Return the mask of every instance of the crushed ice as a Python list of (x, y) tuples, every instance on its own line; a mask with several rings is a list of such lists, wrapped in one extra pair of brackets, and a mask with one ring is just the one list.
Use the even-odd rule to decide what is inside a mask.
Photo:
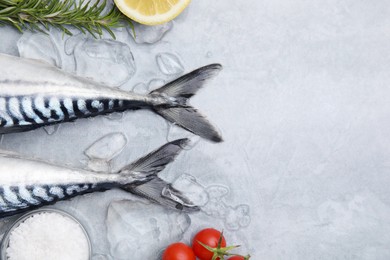
[(209, 198), (207, 204), (202, 207), (202, 211), (206, 214), (213, 217), (222, 219), (227, 230), (238, 230), (249, 225), (251, 220), (250, 217), (250, 210), (249, 206), (245, 204), (241, 204), (236, 206), (231, 206), (226, 202), (226, 198), (230, 191), (227, 187), (219, 185), (213, 185), (206, 188), (207, 193)]
[(96, 141), (83, 152), (89, 159), (87, 163), (89, 169), (99, 172), (110, 172), (111, 167), (110, 162), (114, 158), (123, 150), (127, 143), (127, 137), (122, 133), (111, 133), (102, 137)]
[(189, 198), (191, 202), (198, 206), (202, 206), (206, 204), (208, 200), (208, 195), (203, 186), (199, 184), (193, 176), (186, 174), (182, 174), (172, 183), (172, 187), (178, 190), (182, 193), (183, 193), (185, 197)]
[(73, 36), (75, 37), (82, 37), (71, 41), (72, 37), (68, 39), (67, 47), (67, 53), (72, 53), (72, 48), (74, 45), (73, 53), (76, 65), (76, 74), (93, 80), (100, 83), (108, 86), (117, 87), (128, 81), (136, 72), (136, 67), (133, 55), (128, 45), (118, 41), (102, 39), (97, 39), (99, 40), (88, 38), (83, 40), (82, 36)]
[(89, 147), (85, 150), (85, 154), (90, 158), (99, 159), (110, 160), (112, 159), (121, 152), (127, 143), (127, 139), (123, 133), (111, 133), (104, 136), (95, 142)]
[(146, 84), (142, 83), (139, 83), (134, 86), (132, 91), (138, 94), (147, 94), (149, 92), (148, 87)]
[(49, 35), (42, 33), (37, 33), (27, 32), (22, 35), (22, 37), (18, 40), (17, 44), (20, 56), (26, 58), (37, 59), (45, 61), (49, 63), (58, 67), (61, 67), (61, 60), (60, 56), (59, 51), (52, 40)]
[(162, 25), (153, 26), (143, 25), (138, 23), (134, 23), (134, 25), (135, 37), (134, 35), (131, 28), (130, 27), (128, 28), (129, 34), (133, 36), (135, 42), (139, 44), (146, 43), (151, 44), (155, 43), (161, 39), (173, 26), (173, 22), (169, 22)]
[(156, 78), (157, 79), (153, 79), (149, 81), (148, 86), (148, 90), (149, 92), (161, 87), (166, 83), (166, 81), (162, 79)]
[(111, 202), (109, 207), (106, 220), (108, 239), (111, 249), (111, 254), (114, 259), (129, 259), (129, 255), (133, 259), (152, 259), (165, 247), (173, 241), (179, 241), (183, 237), (183, 233), (187, 230), (190, 225), (190, 219), (188, 215), (167, 209), (151, 203), (138, 202), (125, 200)]
[(158, 53), (156, 57), (156, 61), (158, 65), (161, 72), (167, 75), (174, 75), (179, 74), (184, 72), (184, 68), (178, 57), (174, 54), (170, 53)]

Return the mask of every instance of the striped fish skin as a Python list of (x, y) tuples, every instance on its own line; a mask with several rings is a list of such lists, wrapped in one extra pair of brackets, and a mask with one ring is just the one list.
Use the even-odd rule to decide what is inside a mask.
[(58, 201), (69, 199), (76, 196), (97, 191), (104, 191), (112, 188), (119, 187), (127, 183), (131, 183), (135, 181), (133, 177), (114, 173), (99, 173), (78, 169), (73, 169), (54, 165), (45, 162), (22, 158), (15, 155), (5, 154), (0, 154), (0, 217), (12, 215), (46, 205), (53, 204)]
[[(111, 173), (98, 173), (91, 171), (60, 166), (50, 163), (33, 159), (25, 158), (13, 153), (0, 152), (0, 217), (10, 216), (19, 213), (80, 195), (98, 191), (103, 191), (114, 188), (119, 188), (123, 190), (175, 209), (192, 211), (200, 209), (195, 205), (191, 205), (187, 203), (180, 205), (176, 198), (181, 196), (175, 193), (174, 199), (163, 195), (163, 191), (172, 185), (158, 178), (157, 174), (165, 168), (167, 164), (171, 163), (189, 142), (189, 139), (179, 139), (168, 143), (140, 158), (134, 162), (125, 166), (117, 172)], [(180, 199), (184, 202), (190, 201), (183, 195)]]
[[(46, 82), (39, 84), (23, 81), (0, 81), (0, 133), (8, 133), (31, 130), (42, 126), (64, 122), (74, 121), (79, 118), (87, 118), (110, 113), (123, 111), (129, 109), (136, 109), (144, 107), (153, 106), (162, 100), (151, 97), (138, 95), (131, 93), (115, 90), (103, 90), (98, 91), (93, 88), (77, 88), (71, 85), (58, 85)], [(85, 92), (80, 93), (81, 89)]]
[(3, 217), (20, 213), (35, 208), (56, 203), (57, 201), (69, 199), (78, 195), (100, 190), (102, 191), (107, 190), (110, 185), (108, 184), (104, 185), (88, 184), (79, 184), (75, 185), (40, 185), (26, 186), (22, 185), (16, 186), (4, 186), (0, 187), (0, 217)]
[(97, 83), (65, 72), (49, 64), (30, 59), (25, 59), (4, 54), (0, 54), (0, 134), (19, 132), (32, 130), (43, 126), (72, 121), (81, 118), (93, 117), (110, 113), (142, 108), (151, 110), (169, 121), (195, 134), (214, 142), (221, 142), (222, 138), (216, 128), (196, 109), (187, 104), (188, 100), (200, 90), (208, 78), (213, 78), (222, 68), (220, 64), (211, 64), (200, 68), (182, 76), (157, 89), (143, 95), (128, 91), (106, 87)]

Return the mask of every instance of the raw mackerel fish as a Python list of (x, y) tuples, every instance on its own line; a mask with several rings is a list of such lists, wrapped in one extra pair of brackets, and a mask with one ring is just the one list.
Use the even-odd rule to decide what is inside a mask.
[(81, 169), (74, 169), (51, 164), (46, 162), (30, 159), (22, 158), (16, 154), (6, 153), (0, 154), (0, 217), (9, 216), (46, 205), (53, 204), (58, 201), (69, 199), (76, 196), (97, 191), (103, 191), (115, 188), (119, 188), (148, 199), (162, 205), (184, 211), (195, 211), (200, 209), (195, 205), (179, 191), (175, 189), (168, 183), (158, 177), (157, 173), (164, 169), (166, 165), (173, 161), (182, 149), (188, 143), (188, 139), (180, 139), (168, 143), (131, 164), (126, 166), (116, 173), (98, 173)]
[(79, 119), (128, 110), (144, 108), (152, 110), (166, 119), (187, 130), (206, 139), (216, 142), (222, 141), (220, 134), (196, 109), (188, 105), (188, 99), (194, 95), (203, 85), (206, 80), (217, 74), (223, 68), (218, 64), (213, 64), (202, 67), (187, 74), (146, 95), (110, 88), (91, 81), (65, 72), (49, 64), (35, 60), (0, 54), (0, 134), (19, 132), (32, 130), (43, 126), (72, 121)]

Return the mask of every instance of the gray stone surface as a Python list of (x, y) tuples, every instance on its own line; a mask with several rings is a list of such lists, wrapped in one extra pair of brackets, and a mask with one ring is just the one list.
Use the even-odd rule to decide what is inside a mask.
[[(119, 87), (130, 90), (139, 83), (146, 87), (149, 81), (156, 78), (167, 81), (176, 77), (160, 71), (156, 58), (162, 52), (178, 59), (185, 72), (216, 61), (223, 64), (225, 70), (194, 98), (192, 104), (201, 110), (221, 131), (225, 141), (219, 145), (194, 137), (196, 143), (161, 174), (164, 179), (175, 182), (183, 173), (194, 177), (207, 193), (208, 202), (200, 213), (189, 214), (190, 224), (179, 237), (187, 243), (198, 229), (211, 226), (224, 230), (229, 244), (242, 244), (239, 252), (252, 254), (254, 259), (390, 259), (390, 253), (390, 133), (390, 75), (389, 71), (390, 57), (390, 6), (387, 1), (341, 0), (307, 1), (303, 0), (247, 1), (201, 1), (192, 1), (189, 8), (173, 22), (174, 26), (158, 42), (137, 44), (127, 30), (117, 30), (118, 40), (130, 48), (136, 67), (135, 74)], [(110, 119), (103, 117), (64, 124), (50, 136), (42, 128), (32, 132), (3, 136), (1, 148), (77, 167), (88, 167), (88, 158), (82, 153), (94, 142), (107, 134), (122, 132), (128, 141), (122, 152), (109, 162), (114, 170), (179, 135), (181, 130), (168, 125), (161, 117), (146, 111), (135, 111)], [(107, 239), (107, 213), (110, 203), (120, 200), (138, 201), (136, 197), (120, 191), (110, 191), (76, 198), (53, 206), (71, 212), (84, 223), (91, 236), (96, 259), (110, 259), (111, 246)], [(75, 71), (75, 58), (64, 51), (67, 36), (60, 38), (58, 32), (51, 31), (50, 36), (61, 58), (61, 67), (68, 71)], [(18, 32), (2, 26), (0, 52), (17, 55)], [(168, 213), (153, 209), (162, 218)], [(34, 55), (39, 55), (34, 42)], [(126, 242), (122, 248), (132, 248)], [(142, 216), (138, 212), (129, 216)], [(28, 50), (24, 41), (24, 53)]]

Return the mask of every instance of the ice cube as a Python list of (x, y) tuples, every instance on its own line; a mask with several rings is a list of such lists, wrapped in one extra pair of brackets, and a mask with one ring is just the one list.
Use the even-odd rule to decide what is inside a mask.
[(220, 200), (214, 198), (210, 198), (206, 205), (204, 205), (201, 209), (205, 214), (214, 217), (212, 218), (217, 218), (224, 219), (228, 215), (230, 210), (229, 206)]
[(134, 86), (132, 91), (138, 94), (147, 94), (149, 91), (148, 86), (146, 84), (142, 83), (139, 83)]
[(99, 159), (108, 161), (112, 159), (121, 152), (127, 143), (127, 137), (122, 133), (116, 132), (118, 133), (111, 133), (104, 136), (99, 139), (86, 149), (84, 153), (91, 159)]
[(246, 227), (250, 224), (251, 219), (249, 213), (250, 210), (249, 205), (242, 204), (235, 206), (230, 206), (226, 201), (226, 197), (230, 192), (229, 188), (221, 185), (213, 185), (206, 188), (207, 193), (210, 200), (201, 208), (204, 213), (215, 218), (219, 218), (223, 220), (226, 229), (235, 231), (241, 228)]
[(198, 206), (202, 206), (206, 204), (208, 200), (208, 195), (204, 187), (198, 183), (194, 177), (190, 175), (186, 174), (182, 174), (172, 183), (172, 187), (178, 190), (193, 203)]
[(166, 23), (162, 25), (152, 26), (144, 25), (137, 23), (133, 22), (134, 25), (135, 37), (132, 30), (129, 26), (128, 29), (129, 33), (133, 36), (135, 42), (139, 44), (144, 43), (148, 43), (150, 44), (155, 43), (161, 39), (173, 26), (173, 23), (171, 22)]
[(88, 38), (75, 45), (74, 54), (76, 65), (76, 74), (82, 76), (89, 78), (95, 81), (108, 86), (117, 87), (121, 85), (127, 81), (135, 74), (136, 68), (133, 56), (128, 45), (118, 41), (102, 39), (97, 40)]
[(210, 197), (211, 198), (215, 199), (219, 199), (228, 195), (230, 191), (228, 187), (220, 185), (212, 185), (208, 187), (206, 189)]
[(148, 86), (148, 90), (149, 92), (161, 87), (165, 84), (165, 80), (156, 78), (157, 79), (153, 79), (149, 81)]
[(68, 38), (65, 42), (64, 50), (67, 55), (69, 55), (73, 54), (76, 46), (81, 42), (82, 42), (88, 38), (85, 34), (79, 33), (80, 34), (76, 34)]
[(108, 240), (111, 247), (111, 253), (114, 259), (123, 259), (120, 257), (126, 257), (128, 260), (130, 255), (132, 259), (155, 259), (159, 252), (170, 243), (180, 240), (190, 224), (190, 218), (186, 214), (175, 211), (169, 210), (158, 205), (145, 202), (137, 202), (128, 200), (112, 201), (108, 210), (106, 222), (107, 228)]
[(185, 150), (189, 150), (196, 146), (199, 142), (201, 140), (200, 136), (195, 135), (188, 131), (173, 123), (167, 121), (166, 123), (168, 124), (167, 141), (170, 142), (176, 140), (180, 138), (186, 138), (190, 139), (190, 142), (184, 147), (182, 148)]
[(174, 54), (170, 53), (158, 53), (156, 57), (156, 61), (158, 65), (161, 72), (167, 75), (175, 75), (184, 72), (184, 68), (178, 57)]
[(98, 159), (91, 159), (87, 161), (87, 167), (93, 171), (98, 172), (103, 172), (108, 173), (106, 172), (111, 172), (111, 169), (110, 162), (106, 160)]
[(249, 206), (245, 204), (241, 204), (233, 208), (233, 207), (230, 208), (225, 218), (225, 227), (229, 230), (237, 230), (241, 228), (241, 227), (245, 227), (249, 225), (250, 224), (249, 207)]
[(17, 42), (23, 34), (16, 29), (16, 28), (10, 26), (6, 26), (2, 25), (4, 26), (0, 26), (0, 35), (2, 35), (5, 39), (5, 34), (6, 36), (6, 40), (2, 40), (1, 44), (0, 45), (0, 53), (4, 53), (9, 54), (15, 56), (19, 56), (19, 53), (17, 47)]
[(132, 251), (132, 247), (133, 245), (125, 239), (121, 239), (112, 249), (112, 255), (114, 255), (115, 259), (121, 260), (125, 260), (128, 259), (129, 253)]
[(18, 40), (17, 44), (20, 56), (25, 58), (38, 59), (49, 63), (58, 67), (61, 67), (61, 60), (59, 52), (57, 48), (50, 37), (50, 36), (43, 33), (39, 33), (25, 32), (22, 37)]

